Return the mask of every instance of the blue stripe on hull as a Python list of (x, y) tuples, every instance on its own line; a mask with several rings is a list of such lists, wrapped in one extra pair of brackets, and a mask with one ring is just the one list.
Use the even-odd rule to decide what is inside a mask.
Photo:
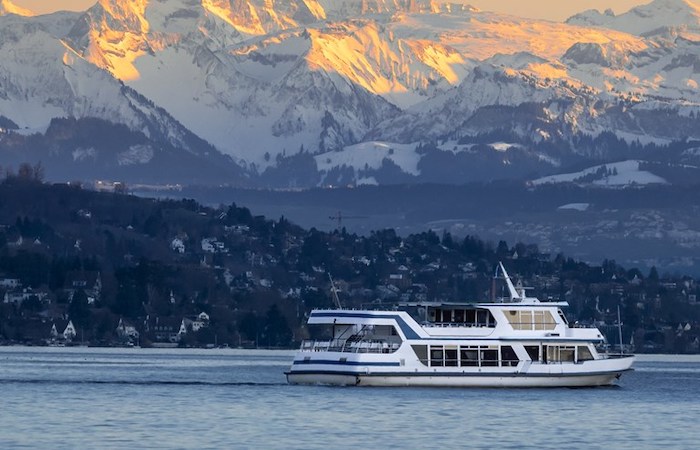
[(410, 378), (414, 377), (418, 378), (429, 377), (463, 377), (465, 378), (476, 377), (527, 378), (545, 378), (584, 377), (610, 375), (622, 373), (630, 369), (621, 370), (597, 372), (558, 374), (532, 373), (506, 373), (486, 372), (464, 373), (445, 373), (423, 372), (380, 372), (368, 373), (352, 371), (318, 370), (293, 370), (284, 373), (286, 375), (339, 375), (350, 376), (373, 377), (406, 377)]

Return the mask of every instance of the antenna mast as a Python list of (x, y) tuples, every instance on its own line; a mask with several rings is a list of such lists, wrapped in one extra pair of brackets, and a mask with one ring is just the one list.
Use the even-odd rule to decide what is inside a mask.
[(617, 306), (618, 326), (619, 339), (620, 349), (620, 354), (622, 357), (623, 353), (622, 326), (621, 320), (620, 309), (619, 303)]

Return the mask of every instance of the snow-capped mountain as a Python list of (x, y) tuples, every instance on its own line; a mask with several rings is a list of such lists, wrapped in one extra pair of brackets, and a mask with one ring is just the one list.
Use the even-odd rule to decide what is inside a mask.
[(9, 14), (13, 14), (21, 16), (33, 16), (34, 14), (33, 12), (25, 8), (20, 7), (14, 4), (9, 0), (0, 0), (0, 16)]
[[(84, 13), (59, 13), (36, 17), (0, 16), (0, 127), (24, 134), (44, 133), (55, 118), (96, 119), (121, 124), (151, 140), (199, 157), (226, 161), (225, 154), (270, 185), (441, 180), (446, 169), (452, 171), (448, 179), (463, 183), (477, 177), (523, 176), (525, 170), (547, 174), (585, 158), (596, 164), (642, 150), (649, 156), (661, 145), (700, 138), (699, 118), (700, 44), (699, 5), (688, 0), (657, 0), (620, 15), (587, 11), (561, 23), (526, 19), (478, 10), (463, 3), (430, 0), (100, 0)], [(126, 160), (141, 165), (147, 152)]]
[(602, 27), (621, 31), (641, 36), (649, 36), (675, 34), (696, 33), (700, 32), (700, 6), (694, 0), (655, 0), (648, 4), (637, 7), (623, 14), (616, 15), (610, 10), (606, 10), (603, 14), (596, 10), (585, 11), (568, 19), (567, 23), (576, 25)]

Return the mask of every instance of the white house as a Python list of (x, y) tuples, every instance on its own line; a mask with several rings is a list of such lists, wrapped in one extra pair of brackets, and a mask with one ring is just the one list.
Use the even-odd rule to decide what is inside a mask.
[[(54, 339), (58, 338), (63, 339), (69, 341), (73, 339), (77, 335), (76, 330), (71, 319), (67, 323), (63, 322), (58, 322), (58, 327), (56, 322), (52, 323), (51, 335)], [(63, 332), (58, 333), (60, 329), (63, 329)]]
[(19, 279), (13, 278), (3, 278), (1, 279), (0, 280), (0, 287), (6, 288), (9, 289), (16, 289), (20, 287), (21, 287), (21, 283)]
[(34, 296), (38, 298), (41, 302), (45, 302), (47, 298), (48, 294), (45, 292), (38, 292), (34, 291), (30, 288), (26, 288), (20, 291), (7, 291), (4, 296), (3, 301), (7, 304), (15, 304), (19, 306), (26, 300)]
[(183, 240), (179, 238), (174, 238), (171, 242), (170, 246), (172, 250), (181, 254), (185, 254), (185, 245)]
[(184, 318), (182, 320), (177, 334), (179, 338), (180, 338), (188, 332), (188, 327), (192, 328), (191, 327), (192, 322), (190, 319)]
[(208, 327), (210, 318), (208, 314), (204, 312), (203, 312), (198, 315), (196, 320), (192, 321), (191, 324), (192, 331), (196, 332), (202, 328)]
[(214, 239), (205, 238), (201, 240), (201, 247), (203, 251), (210, 253), (215, 253), (216, 249), (213, 243)]

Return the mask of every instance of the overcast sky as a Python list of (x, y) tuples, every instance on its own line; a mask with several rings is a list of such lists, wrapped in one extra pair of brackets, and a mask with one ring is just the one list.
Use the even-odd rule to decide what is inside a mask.
[[(595, 9), (604, 10), (611, 7), (618, 14), (627, 11), (633, 6), (650, 2), (650, 0), (580, 0), (576, 1), (564, 0), (452, 0), (450, 1), (468, 3), (485, 10), (504, 12), (525, 17), (543, 18), (553, 20), (563, 20), (574, 14), (587, 9)], [(96, 0), (10, 0), (15, 4), (29, 9), (38, 13), (45, 13), (60, 10), (84, 10), (96, 3)]]

